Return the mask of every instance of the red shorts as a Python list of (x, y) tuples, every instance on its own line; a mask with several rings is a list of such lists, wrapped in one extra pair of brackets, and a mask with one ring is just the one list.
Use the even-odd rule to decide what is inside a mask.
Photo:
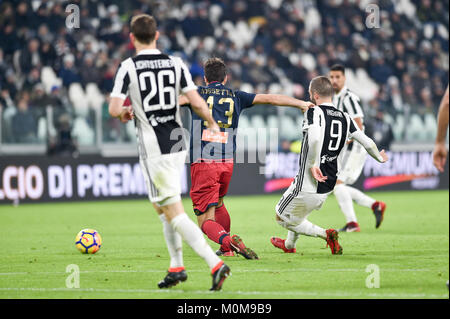
[(209, 163), (201, 162), (191, 164), (191, 178), (192, 184), (190, 192), (190, 196), (192, 200), (195, 214), (198, 216), (206, 212), (209, 207), (218, 205), (219, 198), (224, 197), (227, 193), (233, 170), (233, 162), (215, 162)]

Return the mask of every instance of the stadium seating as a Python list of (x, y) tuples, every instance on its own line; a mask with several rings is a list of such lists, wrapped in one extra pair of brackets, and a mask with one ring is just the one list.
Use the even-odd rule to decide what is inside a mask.
[(91, 129), (86, 120), (84, 117), (79, 116), (77, 117), (76, 117), (73, 124), (72, 133), (73, 137), (76, 138), (77, 142), (81, 145), (86, 146), (90, 146), (94, 144), (95, 140), (95, 134), (93, 130)]
[[(168, 2), (154, 11), (162, 18), (158, 22), (161, 34), (161, 43), (163, 51), (183, 58), (187, 65), (198, 68), (208, 56), (221, 56), (229, 66), (230, 86), (247, 92), (284, 94), (304, 99), (308, 99), (307, 82), (314, 76), (327, 73), (331, 64), (341, 63), (346, 66), (347, 86), (360, 97), (365, 110), (370, 111), (371, 102), (375, 101), (393, 115), (390, 119), (396, 142), (432, 142), (435, 137), (437, 104), (432, 112), (422, 118), (414, 113), (423, 103), (419, 88), (429, 87), (434, 104), (441, 99), (442, 91), (434, 81), (441, 82), (444, 87), (448, 81), (448, 63), (435, 64), (434, 59), (444, 60), (448, 55), (448, 2), (444, 5), (444, 9), (432, 15), (420, 5), (421, 1), (387, 1), (382, 3), (383, 23), (382, 29), (360, 29), (359, 20), (364, 13), (365, 4), (352, 1), (338, 5), (330, 1), (298, 1), (288, 2), (277, 0), (264, 1), (255, 6), (255, 2), (186, 0), (181, 2)], [(38, 69), (40, 81), (48, 95), (57, 86), (65, 107), (73, 118), (74, 130), (84, 142), (98, 143), (96, 138), (104, 128), (98, 124), (109, 125), (102, 115), (106, 94), (111, 91), (112, 80), (116, 67), (124, 58), (134, 54), (128, 43), (126, 23), (121, 18), (142, 10), (141, 1), (132, 1), (125, 6), (101, 2), (80, 2), (84, 20), (76, 33), (69, 32), (63, 36), (51, 25), (52, 21), (65, 20), (65, 13), (53, 11), (54, 2), (45, 2), (44, 6), (28, 5), (26, 9), (29, 17), (35, 16), (39, 6), (50, 18), (41, 23), (47, 24), (48, 32), (39, 33), (33, 19), (23, 20), (10, 37), (15, 46), (8, 50), (9, 41), (2, 43), (3, 57), (1, 61), (0, 87), (9, 87), (7, 78), (12, 76), (15, 87), (11, 91), (13, 103), (26, 90), (31, 96), (36, 83), (24, 70)], [(280, 127), (280, 138), (299, 139), (302, 116), (288, 109), (258, 108), (243, 112), (249, 117), (241, 120), (241, 127), (265, 128)], [(2, 112), (2, 143), (13, 143), (8, 126), (14, 113), (0, 96)], [(73, 79), (65, 86), (59, 76), (65, 57), (71, 55), (74, 60)], [(56, 134), (50, 122), (37, 119), (36, 139), (44, 141), (44, 132)], [(28, 61), (24, 60), (31, 38), (39, 40), (39, 53)], [(95, 83), (90, 83), (86, 71), (85, 59), (88, 55), (93, 57), (95, 65), (90, 67), (97, 75)], [(128, 126), (114, 137), (118, 140), (134, 141), (134, 127)], [(193, 30), (189, 35), (184, 28), (186, 19), (191, 19)], [(268, 61), (275, 60), (275, 66), (260, 65), (259, 61)], [(259, 48), (256, 59), (246, 59)], [(43, 51), (44, 44), (49, 42), (51, 51)], [(408, 33), (408, 42), (402, 38), (404, 28)], [(12, 16), (18, 14), (17, 7), (12, 5)], [(407, 63), (406, 68), (398, 69), (399, 62)], [(0, 23), (17, 23), (12, 21), (0, 19)], [(372, 116), (368, 113), (364, 121), (370, 121)], [(0, 24), (0, 35), (3, 39), (3, 29)], [(413, 68), (409, 60), (417, 62)], [(384, 63), (377, 67), (379, 59)], [(88, 131), (82, 132), (84, 126)]]

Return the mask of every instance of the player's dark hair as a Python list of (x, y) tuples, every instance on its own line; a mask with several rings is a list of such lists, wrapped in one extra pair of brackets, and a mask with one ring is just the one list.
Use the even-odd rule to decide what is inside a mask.
[(325, 76), (318, 76), (313, 79), (310, 84), (310, 90), (312, 94), (316, 93), (321, 97), (329, 97), (333, 96), (334, 92), (334, 90), (330, 80)]
[(207, 60), (204, 65), (204, 70), (206, 81), (210, 83), (216, 81), (222, 83), (224, 80), (227, 74), (227, 69), (225, 64), (223, 60), (219, 58), (215, 57)]
[(131, 32), (140, 43), (145, 44), (150, 44), (155, 38), (157, 27), (156, 20), (152, 16), (145, 14), (140, 14), (135, 16), (131, 19), (130, 28)]
[(339, 64), (333, 64), (335, 65), (331, 66), (330, 70), (333, 71), (339, 71), (343, 73), (345, 76), (345, 67), (343, 65)]

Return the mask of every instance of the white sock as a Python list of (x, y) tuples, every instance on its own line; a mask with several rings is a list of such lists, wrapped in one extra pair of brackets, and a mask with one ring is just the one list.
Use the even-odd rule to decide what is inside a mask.
[(345, 185), (347, 186), (345, 186), (350, 194), (352, 199), (359, 205), (366, 207), (371, 208), (372, 206), (376, 201), (376, 200), (368, 196), (359, 190), (353, 187)]
[(297, 233), (292, 231), (288, 231), (287, 238), (285, 242), (285, 246), (287, 249), (291, 249), (296, 247), (296, 243), (298, 239), (300, 234)]
[(171, 225), (167, 220), (164, 214), (159, 215), (161, 221), (163, 225), (163, 231), (167, 247), (169, 252), (170, 258), (170, 268), (184, 267), (183, 261), (182, 246), (182, 239), (179, 233), (176, 232)]
[(212, 270), (221, 260), (213, 251), (206, 241), (201, 231), (197, 225), (184, 213), (179, 215), (172, 219), (171, 224), (173, 228), (177, 231), (188, 244), (199, 256), (203, 258)]
[(350, 193), (344, 184), (337, 184), (334, 189), (334, 193), (339, 205), (341, 210), (345, 216), (347, 221), (347, 223), (352, 222), (357, 222), (352, 200)]
[(326, 232), (326, 230), (318, 226), (313, 224), (307, 220), (305, 218), (299, 225), (295, 226), (290, 226), (289, 230), (290, 230), (298, 234), (306, 235), (308, 236), (325, 238), (327, 237)]

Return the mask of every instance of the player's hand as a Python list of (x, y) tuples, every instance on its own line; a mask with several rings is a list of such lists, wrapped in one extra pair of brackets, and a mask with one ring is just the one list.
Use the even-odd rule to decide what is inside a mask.
[(445, 144), (441, 143), (436, 143), (435, 146), (433, 153), (433, 163), (436, 168), (442, 173), (444, 172), (444, 168), (446, 161), (448, 152), (446, 147)]
[(301, 101), (300, 106), (299, 108), (301, 109), (303, 113), (307, 111), (310, 108), (315, 106), (315, 104), (311, 102), (307, 101)]
[(123, 107), (123, 108), (122, 112), (120, 116), (120, 120), (122, 123), (126, 123), (129, 121), (134, 119), (134, 113), (132, 109), (132, 107)]
[(352, 143), (353, 141), (353, 139), (348, 139), (350, 140), (347, 140), (346, 144), (348, 145)]
[(216, 122), (214, 121), (212, 122), (208, 122), (208, 128), (211, 132), (215, 133), (215, 134), (220, 132), (220, 128)]
[(327, 180), (327, 176), (324, 176), (321, 171), (319, 167), (315, 166), (312, 166), (310, 170), (313, 177), (319, 182), (325, 182)]
[(384, 163), (388, 161), (388, 158), (387, 153), (386, 155), (384, 148), (380, 153), (381, 158), (382, 156), (382, 162), (380, 163)]

